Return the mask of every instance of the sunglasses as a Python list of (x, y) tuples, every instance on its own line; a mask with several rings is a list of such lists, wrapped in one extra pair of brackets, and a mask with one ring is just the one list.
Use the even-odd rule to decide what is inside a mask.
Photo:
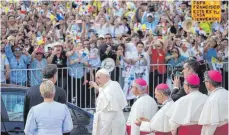
[(20, 48), (15, 48), (15, 51), (22, 51), (22, 49)]

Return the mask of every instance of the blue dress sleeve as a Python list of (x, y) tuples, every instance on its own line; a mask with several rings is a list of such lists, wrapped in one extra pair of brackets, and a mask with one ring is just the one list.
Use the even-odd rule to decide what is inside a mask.
[(25, 134), (26, 135), (34, 135), (37, 131), (38, 128), (36, 120), (34, 113), (33, 107), (32, 107), (29, 112), (28, 116), (27, 117), (25, 128), (24, 130)]
[(144, 24), (147, 22), (147, 14), (148, 13), (144, 12), (142, 18), (141, 19), (141, 23)]
[(71, 115), (67, 106), (65, 105), (64, 104), (65, 108), (65, 112), (66, 112), (65, 118), (63, 122), (62, 131), (63, 133), (67, 133), (71, 131), (73, 128), (73, 124), (72, 120)]
[(13, 53), (11, 47), (11, 45), (7, 44), (5, 47), (5, 53), (7, 58), (10, 59), (12, 57), (13, 57), (14, 54)]

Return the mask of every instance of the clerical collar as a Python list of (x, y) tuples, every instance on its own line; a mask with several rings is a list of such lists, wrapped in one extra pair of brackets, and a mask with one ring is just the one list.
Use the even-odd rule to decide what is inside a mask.
[(143, 94), (138, 96), (137, 97), (138, 100), (139, 98), (147, 95), (148, 94)]
[(217, 87), (216, 89), (212, 91), (212, 93), (218, 90), (224, 88), (222, 87)]
[(104, 88), (112, 81), (110, 80), (101, 87)]
[(198, 89), (194, 89), (189, 92), (192, 93), (199, 91)]
[(170, 98), (169, 98), (163, 102), (162, 105), (164, 105), (169, 102), (173, 100)]

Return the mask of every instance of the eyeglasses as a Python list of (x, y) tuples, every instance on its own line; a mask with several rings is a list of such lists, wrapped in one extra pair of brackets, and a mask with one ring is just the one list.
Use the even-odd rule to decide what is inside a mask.
[(204, 80), (203, 82), (210, 82), (208, 80)]
[(16, 48), (15, 51), (22, 51), (22, 49), (20, 48)]
[(135, 86), (130, 86), (131, 90), (133, 88), (138, 88)]

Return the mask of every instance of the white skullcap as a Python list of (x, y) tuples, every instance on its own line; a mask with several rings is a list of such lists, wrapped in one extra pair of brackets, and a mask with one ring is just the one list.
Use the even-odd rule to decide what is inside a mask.
[(107, 70), (103, 68), (97, 71), (97, 73), (100, 73), (106, 75), (110, 75), (108, 70)]

